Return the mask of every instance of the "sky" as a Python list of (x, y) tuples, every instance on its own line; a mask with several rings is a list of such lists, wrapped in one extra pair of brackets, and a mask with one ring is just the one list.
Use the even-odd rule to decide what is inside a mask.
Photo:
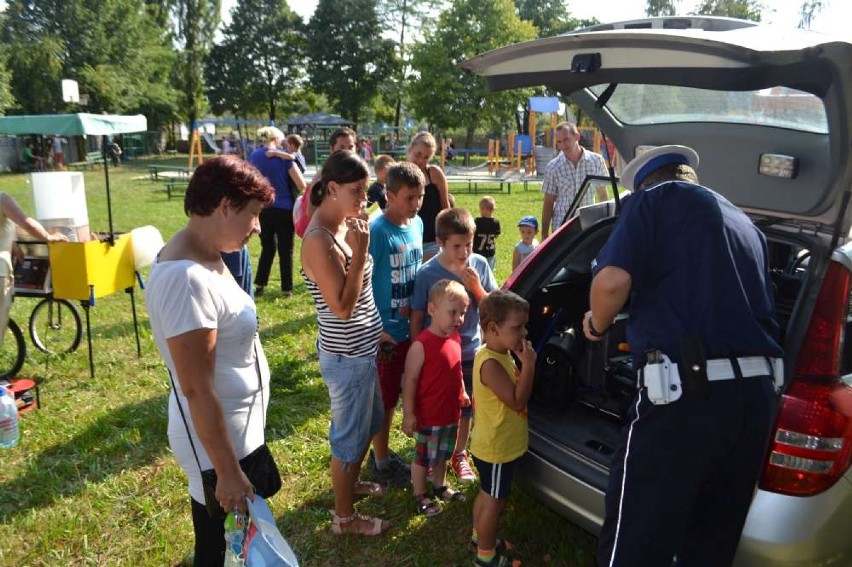
[[(582, 19), (595, 17), (602, 23), (639, 18), (644, 17), (645, 0), (609, 0), (605, 1), (569, 0), (568, 5), (571, 16)], [(852, 33), (849, 28), (852, 21), (852, 3), (848, 0), (828, 0), (828, 5), (818, 17), (812, 22), (811, 29), (825, 33), (849, 37)], [(768, 7), (763, 13), (763, 22), (796, 28), (799, 18), (798, 10), (803, 0), (763, 0)], [(307, 21), (313, 13), (317, 4), (317, 0), (289, 0), (290, 7)], [(693, 0), (678, 0), (678, 14), (690, 12), (697, 2)], [(231, 8), (237, 4), (236, 0), (222, 0), (223, 17), (227, 18)]]

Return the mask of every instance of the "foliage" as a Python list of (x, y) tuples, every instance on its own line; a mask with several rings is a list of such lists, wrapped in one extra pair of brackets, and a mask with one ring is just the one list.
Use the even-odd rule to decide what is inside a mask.
[(535, 38), (536, 30), (532, 24), (519, 18), (512, 0), (460, 0), (440, 15), (438, 27), (434, 33), (427, 33), (424, 41), (414, 47), (412, 65), (421, 75), (409, 85), (412, 105), (417, 115), (440, 129), (463, 127), (470, 137), (477, 128), (484, 127), (498, 129), (510, 121), (517, 104), (518, 92), (490, 92), (483, 78), (465, 72), (457, 65), (462, 61), (485, 51), (508, 44)]
[(674, 16), (677, 14), (676, 5), (677, 0), (646, 0), (646, 7), (645, 11), (647, 16), (651, 17), (670, 16)]
[(697, 7), (693, 13), (699, 15), (704, 15), (721, 16), (749, 20), (757, 22), (761, 22), (761, 13), (765, 6), (758, 0), (702, 0), (701, 4)]
[(326, 95), (338, 113), (356, 123), (360, 121), (361, 112), (377, 94), (379, 85), (397, 73), (398, 64), (393, 41), (383, 38), (376, 8), (376, 0), (320, 0), (308, 27), (308, 70), (313, 88), (318, 92)]
[(8, 57), (4, 49), (0, 49), (0, 115), (4, 114), (6, 110), (17, 107), (17, 103), (11, 91), (11, 74), (7, 65)]
[(827, 0), (804, 0), (804, 1), (800, 8), (800, 17), (798, 27), (804, 29), (809, 29), (812, 21), (815, 16), (820, 13), (827, 4)]
[(390, 123), (399, 128), (402, 109), (403, 99), (406, 93), (405, 84), (411, 72), (409, 44), (413, 35), (412, 30), (420, 30), (421, 35), (425, 29), (433, 29), (433, 19), (431, 15), (440, 7), (440, 0), (386, 0), (377, 3), (378, 17), (384, 30), (398, 30), (399, 38), (396, 42), (396, 56), (399, 63), (397, 71), (392, 80), (382, 82), (380, 87), (381, 95), (380, 110), (375, 113), (377, 117), (383, 116), (387, 104), (394, 103), (393, 119), (383, 120)]
[(223, 39), (221, 43), (213, 47), (205, 69), (205, 75), (208, 85), (208, 98), (215, 113), (232, 112), (236, 115), (246, 116), (252, 112), (262, 113), (270, 119), (275, 121), (279, 99), (289, 95), (302, 78), (302, 65), (304, 53), (304, 36), (302, 19), (289, 8), (286, 0), (240, 0), (233, 11), (231, 23), (222, 31)]
[(514, 0), (520, 18), (533, 23), (538, 30), (538, 37), (549, 37), (565, 33), (583, 27), (598, 23), (597, 19), (585, 20), (579, 20), (571, 16), (565, 2), (558, 0)]
[(88, 111), (137, 112), (145, 109), (173, 113), (176, 95), (169, 83), (169, 72), (175, 56), (168, 46), (164, 46), (165, 34), (136, 0), (103, 0), (96, 2), (81, 0), (45, 0), (38, 2), (14, 0), (7, 4), (2, 33), (3, 41), (8, 47), (12, 91), (22, 112), (45, 113), (67, 110), (67, 106), (61, 99), (60, 81), (64, 78), (78, 80), (81, 94), (87, 94), (89, 99)]
[(181, 48), (176, 69), (173, 78), (179, 86), (182, 94), (180, 106), (187, 121), (191, 126), (204, 111), (206, 102), (203, 90), (203, 75), (204, 65), (212, 46), (215, 32), (220, 20), (221, 0), (172, 0), (173, 31), (175, 40)]

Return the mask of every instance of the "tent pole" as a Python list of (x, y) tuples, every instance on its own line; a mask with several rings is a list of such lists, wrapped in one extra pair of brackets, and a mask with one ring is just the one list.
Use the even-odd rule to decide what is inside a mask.
[(114, 245), (115, 239), (111, 206), (111, 198), (107, 152), (107, 142), (108, 138), (106, 135), (102, 137), (102, 155), (104, 168), (106, 187), (106, 191), (108, 215), (109, 232), (108, 241), (110, 245)]

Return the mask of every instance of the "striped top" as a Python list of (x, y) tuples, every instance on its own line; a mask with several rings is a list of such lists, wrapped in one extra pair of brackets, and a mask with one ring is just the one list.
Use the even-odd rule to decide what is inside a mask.
[[(382, 322), (373, 297), (372, 283), (373, 259), (368, 253), (362, 283), (362, 289), (351, 317), (347, 320), (339, 319), (327, 305), (316, 283), (309, 278), (302, 268), (301, 274), (314, 301), (317, 312), (319, 330), (318, 349), (323, 352), (354, 358), (358, 357), (375, 356), (382, 329)], [(324, 229), (329, 233), (336, 246), (343, 252), (345, 259), (345, 269), (348, 273), (351, 262), (351, 256), (345, 252), (330, 232)]]

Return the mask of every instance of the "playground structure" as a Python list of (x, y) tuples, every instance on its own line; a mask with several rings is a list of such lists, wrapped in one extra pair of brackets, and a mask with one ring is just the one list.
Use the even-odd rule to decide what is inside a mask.
[[(194, 161), (197, 160), (199, 164), (203, 163), (202, 148), (201, 140), (203, 139), (207, 143), (211, 150), (217, 153), (221, 151), (213, 136), (201, 127), (209, 124), (213, 125), (236, 126), (243, 153), (245, 153), (248, 140), (254, 139), (254, 136), (249, 136), (249, 126), (254, 126), (258, 128), (263, 126), (274, 125), (274, 122), (267, 120), (245, 119), (232, 119), (211, 117), (196, 121), (193, 125), (193, 131), (189, 147), (189, 154), (188, 167), (192, 170)], [(244, 158), (248, 156), (243, 155)]]

